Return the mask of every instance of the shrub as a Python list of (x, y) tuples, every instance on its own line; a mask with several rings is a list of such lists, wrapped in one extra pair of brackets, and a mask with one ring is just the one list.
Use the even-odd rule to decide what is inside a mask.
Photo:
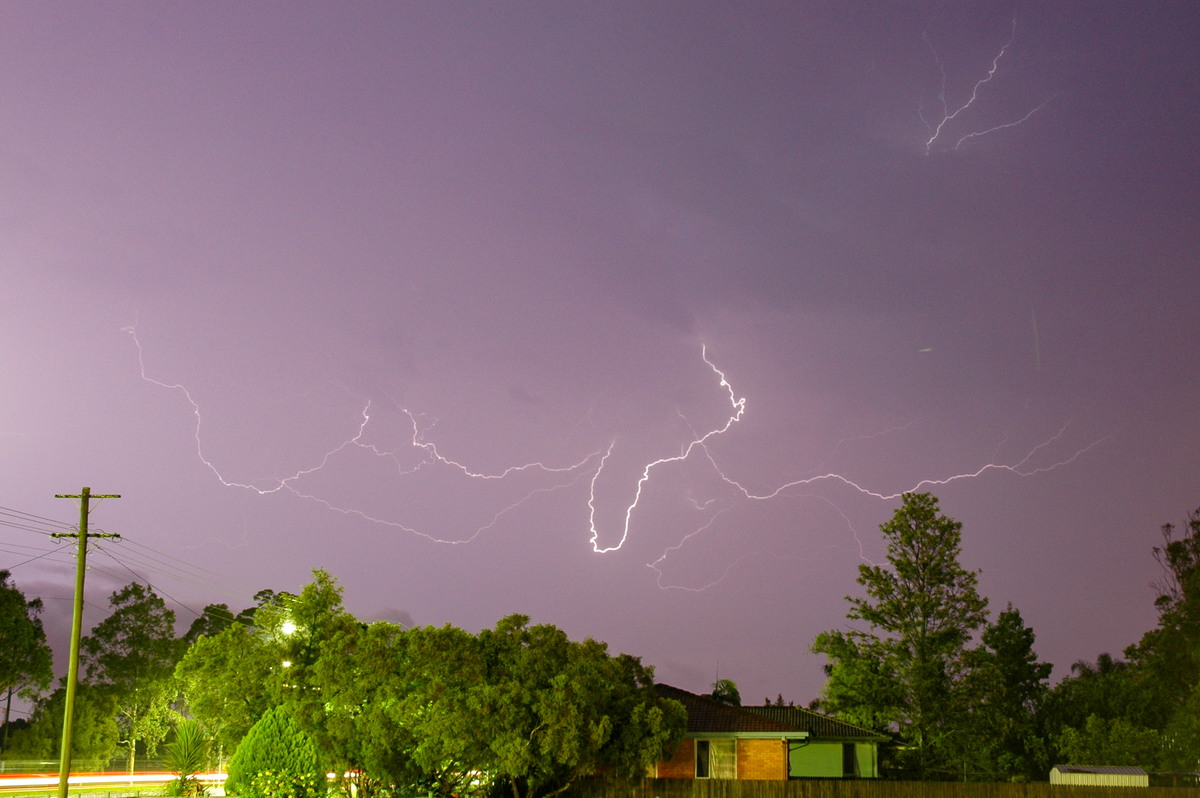
[(226, 791), (230, 794), (251, 798), (313, 798), (324, 794), (326, 782), (313, 742), (299, 727), (283, 707), (276, 707), (266, 712), (253, 726), (238, 746), (229, 763)]
[(177, 778), (168, 784), (167, 789), (168, 795), (198, 798), (206, 794), (206, 790), (196, 777), (206, 764), (208, 752), (208, 744), (198, 723), (194, 720), (186, 720), (177, 725), (175, 732), (175, 738), (167, 747), (167, 764), (169, 769), (177, 774)]

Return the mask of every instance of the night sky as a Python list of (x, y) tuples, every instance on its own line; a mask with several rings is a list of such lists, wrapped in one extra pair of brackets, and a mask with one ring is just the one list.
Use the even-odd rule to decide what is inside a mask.
[(963, 528), (962, 565), (976, 570), (994, 613), (1015, 604), (1060, 679), (1074, 661), (1120, 651), (1153, 625), (1158, 529), (1200, 505), (1200, 101), (1200, 5), (1182, 2), (683, 3), (4, 3), (0, 11), (0, 511), (0, 563), (27, 594), (43, 597), (51, 642), (66, 647), (75, 550), (43, 533), (78, 522), (77, 506), (54, 493), (121, 493), (92, 507), (91, 528), (122, 535), (92, 546), (85, 625), (102, 619), (110, 592), (133, 579), (150, 582), (186, 626), (210, 601), (245, 608), (259, 589), (298, 591), (322, 567), (344, 584), (347, 607), (361, 619), (482, 629), (515, 612), (642, 657), (663, 681), (697, 692), (730, 677), (752, 703), (778, 694), (802, 704), (820, 695), (823, 659), (807, 651), (818, 631), (843, 627), (859, 564), (885, 559), (880, 530), (907, 490), (931, 490)]

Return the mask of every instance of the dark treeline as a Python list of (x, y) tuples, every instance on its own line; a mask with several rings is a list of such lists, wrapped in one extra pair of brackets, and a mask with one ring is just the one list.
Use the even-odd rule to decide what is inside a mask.
[[(173, 613), (152, 589), (133, 582), (110, 596), (110, 614), (83, 639), (72, 758), (81, 767), (104, 767), (118, 760), (128, 768), (165, 748), (181, 773), (180, 790), (200, 789), (183, 771), (228, 761), (232, 789), (256, 798), (317, 794), (326, 788), (321, 773), (338, 772), (364, 796), (404, 791), (443, 795), (481, 795), (500, 789), (514, 798), (554, 795), (591, 772), (640, 775), (680, 740), (685, 720), (681, 705), (656, 697), (652, 669), (593, 640), (573, 641), (553, 626), (531, 626), (524, 616), (511, 616), (476, 635), (451, 626), (408, 629), (389, 623), (362, 624), (343, 608), (340, 585), (318, 570), (299, 595), (262, 590), (242, 612), (211, 604), (180, 638)], [(993, 616), (974, 572), (959, 564), (962, 524), (944, 516), (930, 494), (910, 494), (881, 530), (889, 551), (885, 565), (859, 565), (860, 595), (848, 597), (847, 624), (817, 636), (812, 649), (826, 657), (828, 680), (815, 708), (893, 736), (883, 755), (884, 775), (900, 779), (1044, 780), (1052, 764), (1139, 766), (1159, 773), (1200, 771), (1200, 509), (1181, 527), (1163, 526), (1161, 544), (1147, 552), (1163, 569), (1155, 588), (1158, 623), (1118, 657), (1107, 653), (1079, 662), (1054, 686), (1049, 685), (1050, 665), (1037, 660), (1034, 632), (1011, 604)], [(20, 696), (35, 702), (31, 718), (4, 725), (0, 755), (7, 759), (54, 759), (61, 742), (63, 689), (51, 689), (51, 656), (39, 618), (41, 601), (29, 598), (0, 570), (0, 697)]]
[(1200, 771), (1200, 509), (1190, 514), (1183, 529), (1162, 526), (1162, 543), (1148, 552), (1162, 567), (1162, 580), (1155, 585), (1159, 624), (1126, 649), (1122, 660), (1102, 652), (1094, 663), (1082, 659), (1053, 688), (1048, 684), (1051, 666), (1036, 659), (1034, 633), (1011, 604), (990, 619), (987, 599), (977, 592), (977, 574), (959, 564), (962, 525), (940, 513), (935, 496), (910, 493), (892, 519), (881, 527), (888, 549), (887, 566), (860, 565), (858, 581), (864, 595), (849, 598), (848, 627), (819, 634), (812, 649), (826, 656), (827, 683), (817, 705), (832, 714), (894, 735), (896, 744), (886, 750), (885, 771), (904, 778), (1016, 780), (1045, 779), (1053, 764), (1135, 766), (1159, 773)]
[[(81, 644), (83, 672), (77, 696), (73, 758), (84, 767), (104, 767), (119, 751), (132, 771), (138, 755), (154, 755), (165, 743), (180, 795), (203, 792), (193, 773), (228, 754), (229, 794), (259, 798), (307, 798), (327, 791), (326, 773), (344, 774), (332, 786), (363, 798), (381, 794), (457, 796), (488, 795), (499, 789), (513, 798), (535, 798), (559, 793), (580, 777), (600, 772), (636, 776), (677, 746), (687, 720), (682, 705), (657, 696), (652, 669), (630, 655), (610, 655), (604, 642), (571, 640), (553, 625), (532, 625), (516, 614), (475, 635), (452, 626), (407, 629), (387, 622), (361, 623), (342, 607), (342, 588), (323, 571), (314, 571), (314, 580), (297, 595), (261, 590), (254, 606), (236, 614), (223, 605), (210, 605), (182, 638), (175, 638), (173, 614), (151, 589), (134, 583), (112, 594), (110, 613)], [(46, 759), (57, 756), (62, 734), (62, 688), (40, 698), (29, 725), (13, 732), (5, 758)]]

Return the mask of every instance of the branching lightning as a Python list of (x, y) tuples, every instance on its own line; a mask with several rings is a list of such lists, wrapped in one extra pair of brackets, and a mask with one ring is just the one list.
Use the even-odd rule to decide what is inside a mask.
[[(193, 436), (198, 457), (224, 487), (244, 489), (263, 495), (286, 491), (338, 513), (357, 517), (374, 524), (390, 527), (439, 543), (456, 544), (470, 542), (497, 523), (501, 517), (538, 495), (570, 486), (588, 471), (584, 468), (599, 458), (600, 452), (591, 452), (573, 465), (554, 467), (536, 462), (507, 467), (496, 473), (477, 472), (464, 464), (441, 454), (434, 443), (425, 439), (423, 429), (417, 414), (405, 408), (400, 408), (410, 425), (411, 435), (406, 448), (422, 453), (416, 465), (406, 467), (401, 459), (399, 450), (385, 450), (363, 440), (371, 420), (371, 402), (366, 400), (354, 435), (326, 452), (316, 464), (298, 470), (288, 476), (274, 480), (266, 486), (227, 479), (213, 461), (205, 455), (202, 438), (202, 417), (200, 404), (183, 384), (160, 381), (148, 375), (144, 359), (144, 352), (135, 327), (127, 327), (122, 329), (131, 336), (137, 348), (140, 373), (143, 380), (160, 387), (180, 392), (191, 407), (195, 420)], [(336, 455), (350, 449), (366, 452), (374, 457), (391, 461), (398, 477), (408, 476), (428, 467), (439, 466), (450, 469), (469, 479), (490, 481), (502, 480), (520, 473), (534, 471), (549, 475), (565, 476), (570, 478), (552, 485), (537, 488), (496, 512), (488, 522), (466, 537), (446, 539), (401, 522), (376, 516), (357, 508), (342, 506), (329, 499), (302, 490), (297, 483), (325, 469)]]
[(703, 447), (706, 441), (729, 430), (744, 415), (746, 399), (737, 397), (724, 375), (708, 358), (706, 348), (702, 347), (701, 355), (703, 360), (720, 379), (720, 386), (728, 392), (732, 413), (722, 426), (696, 437), (684, 447), (678, 455), (657, 459), (646, 464), (637, 483), (633, 502), (626, 508), (624, 526), (619, 540), (614, 546), (602, 546), (599, 542), (600, 535), (595, 522), (596, 483), (604, 469), (605, 464), (612, 453), (614, 444), (611, 443), (602, 457), (591, 482), (591, 489), (589, 500), (591, 537), (590, 542), (595, 553), (606, 553), (620, 549), (628, 538), (632, 516), (652, 471), (667, 464), (686, 460), (697, 447)]
[[(603, 554), (621, 549), (629, 538), (632, 520), (653, 471), (673, 463), (680, 463), (699, 451), (718, 478), (734, 490), (742, 500), (757, 502), (775, 499), (789, 492), (827, 482), (843, 485), (864, 496), (881, 501), (892, 501), (906, 494), (976, 478), (993, 471), (1006, 472), (1023, 478), (1045, 473), (1070, 464), (1107, 439), (1102, 438), (1049, 465), (1031, 466), (1030, 462), (1040, 452), (1062, 438), (1070, 424), (1065, 425), (1048, 439), (1031, 448), (1015, 463), (987, 463), (974, 470), (939, 478), (925, 478), (899, 491), (886, 492), (868, 487), (842, 474), (829, 472), (786, 482), (764, 492), (756, 492), (725, 473), (709, 447), (713, 439), (726, 433), (743, 417), (746, 409), (746, 397), (738, 397), (725, 375), (708, 357), (706, 349), (702, 349), (702, 359), (719, 378), (720, 385), (728, 394), (732, 412), (723, 424), (702, 434), (693, 431), (693, 439), (683, 447), (678, 455), (653, 460), (644, 466), (637, 484), (633, 501), (625, 509), (623, 526), (617, 544), (604, 546), (599, 543), (600, 533), (596, 526), (596, 482), (613, 450), (612, 444), (602, 457), (593, 477), (589, 501), (591, 524), (591, 542), (594, 552)], [(722, 581), (740, 558), (728, 566), (720, 577), (700, 588), (663, 584), (662, 565), (671, 554), (679, 550), (692, 539), (711, 529), (719, 517), (733, 508), (725, 503), (703, 522), (647, 565), (656, 572), (659, 587), (664, 589), (703, 590)], [(856, 530), (843, 510), (826, 496), (805, 494), (828, 503), (841, 515), (858, 545), (860, 558), (869, 563)], [(711, 504), (711, 500), (702, 505), (692, 498), (694, 508), (701, 509)]]
[[(850, 489), (851, 493), (881, 501), (891, 501), (910, 493), (977, 478), (995, 470), (1026, 478), (1071, 464), (1106, 439), (1098, 440), (1048, 465), (1031, 465), (1034, 458), (1064, 436), (1067, 425), (1047, 440), (1030, 449), (1016, 463), (989, 462), (972, 471), (936, 478), (924, 478), (899, 491), (876, 490), (839, 473), (827, 472), (789, 481), (766, 490), (754, 490), (722, 468), (713, 449), (716, 439), (729, 433), (746, 414), (747, 398), (738, 395), (724, 373), (709, 357), (707, 349), (702, 347), (701, 358), (715, 376), (730, 406), (722, 421), (701, 433), (679, 412), (691, 436), (675, 454), (648, 461), (641, 468), (619, 529), (606, 535), (612, 543), (601, 542), (605, 536), (598, 525), (598, 483), (618, 445), (614, 439), (602, 450), (592, 451), (571, 465), (552, 467), (539, 462), (507, 467), (495, 473), (481, 472), (443, 454), (427, 439), (417, 414), (402, 408), (412, 432), (402, 448), (387, 450), (364, 440), (371, 421), (371, 402), (365, 402), (352, 436), (326, 452), (313, 464), (264, 485), (229, 480), (203, 450), (201, 406), (185, 386), (156, 379), (147, 374), (142, 346), (134, 327), (124, 328), (136, 344), (142, 380), (162, 388), (179, 392), (187, 401), (196, 420), (193, 433), (197, 456), (222, 485), (266, 495), (284, 491), (334, 512), (445, 544), (469, 543), (497, 524), (508, 513), (540, 495), (568, 488), (589, 477), (587, 505), (592, 552), (605, 555), (622, 549), (629, 540), (639, 505), (656, 472), (699, 456), (719, 481), (730, 489), (727, 495), (701, 499), (689, 497), (692, 510), (705, 515), (703, 522), (662, 551), (661, 555), (645, 565), (655, 571), (660, 589), (703, 590), (720, 582), (746, 554), (734, 559), (718, 578), (699, 588), (664, 583), (663, 563), (690, 542), (709, 531), (739, 502), (767, 502), (785, 495), (821, 500), (838, 512), (858, 545), (860, 559), (868, 562), (861, 540), (848, 515), (829, 497), (810, 490), (827, 482)], [(489, 521), (468, 534), (446, 538), (418, 528), (414, 525), (376, 515), (356, 507), (345, 506), (302, 487), (303, 480), (331, 466), (334, 456), (351, 449), (391, 463), (399, 479), (438, 466), (469, 480), (502, 480), (528, 471), (544, 476), (548, 483), (532, 489), (492, 514)], [(401, 454), (419, 453), (416, 465), (406, 465)], [(867, 439), (907, 429), (912, 423), (862, 438)]]
[[(1016, 33), (1016, 22), (1014, 18), (1008, 39), (994, 57), (985, 75), (974, 83), (968, 98), (952, 110), (946, 96), (947, 88), (947, 76), (944, 62), (930, 41), (927, 33), (922, 37), (936, 60), (940, 76), (940, 87), (938, 98), (941, 109), (940, 119), (932, 120), (926, 117), (922, 106), (918, 104), (918, 113), (929, 134), (925, 144), (925, 155), (931, 154), (936, 144), (949, 124), (976, 104), (982, 89), (995, 78), (999, 70), (1001, 61), (1011, 46)], [(970, 131), (959, 136), (951, 149), (958, 150), (967, 141), (1022, 124), (1048, 104), (1054, 98), (1051, 97), (1016, 119), (984, 129)]]

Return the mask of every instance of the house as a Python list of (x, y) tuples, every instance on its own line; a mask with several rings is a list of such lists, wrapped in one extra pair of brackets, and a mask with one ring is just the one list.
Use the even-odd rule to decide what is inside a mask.
[(791, 707), (738, 707), (717, 702), (713, 698), (661, 684), (655, 687), (661, 697), (678, 700), (686, 708), (688, 717), (684, 738), (672, 757), (657, 764), (653, 775), (658, 778), (701, 779), (705, 778), (778, 780), (801, 778), (872, 778), (878, 776), (877, 746), (887, 737), (817, 713)]
[(792, 706), (751, 706), (747, 710), (787, 723), (808, 732), (809, 736), (802, 745), (792, 746), (789, 750), (789, 778), (877, 778), (879, 774), (878, 746), (891, 738), (877, 732), (806, 709)]
[(1116, 786), (1141, 787), (1149, 787), (1149, 775), (1145, 770), (1135, 767), (1056, 765), (1050, 771), (1050, 783), (1065, 785)]

